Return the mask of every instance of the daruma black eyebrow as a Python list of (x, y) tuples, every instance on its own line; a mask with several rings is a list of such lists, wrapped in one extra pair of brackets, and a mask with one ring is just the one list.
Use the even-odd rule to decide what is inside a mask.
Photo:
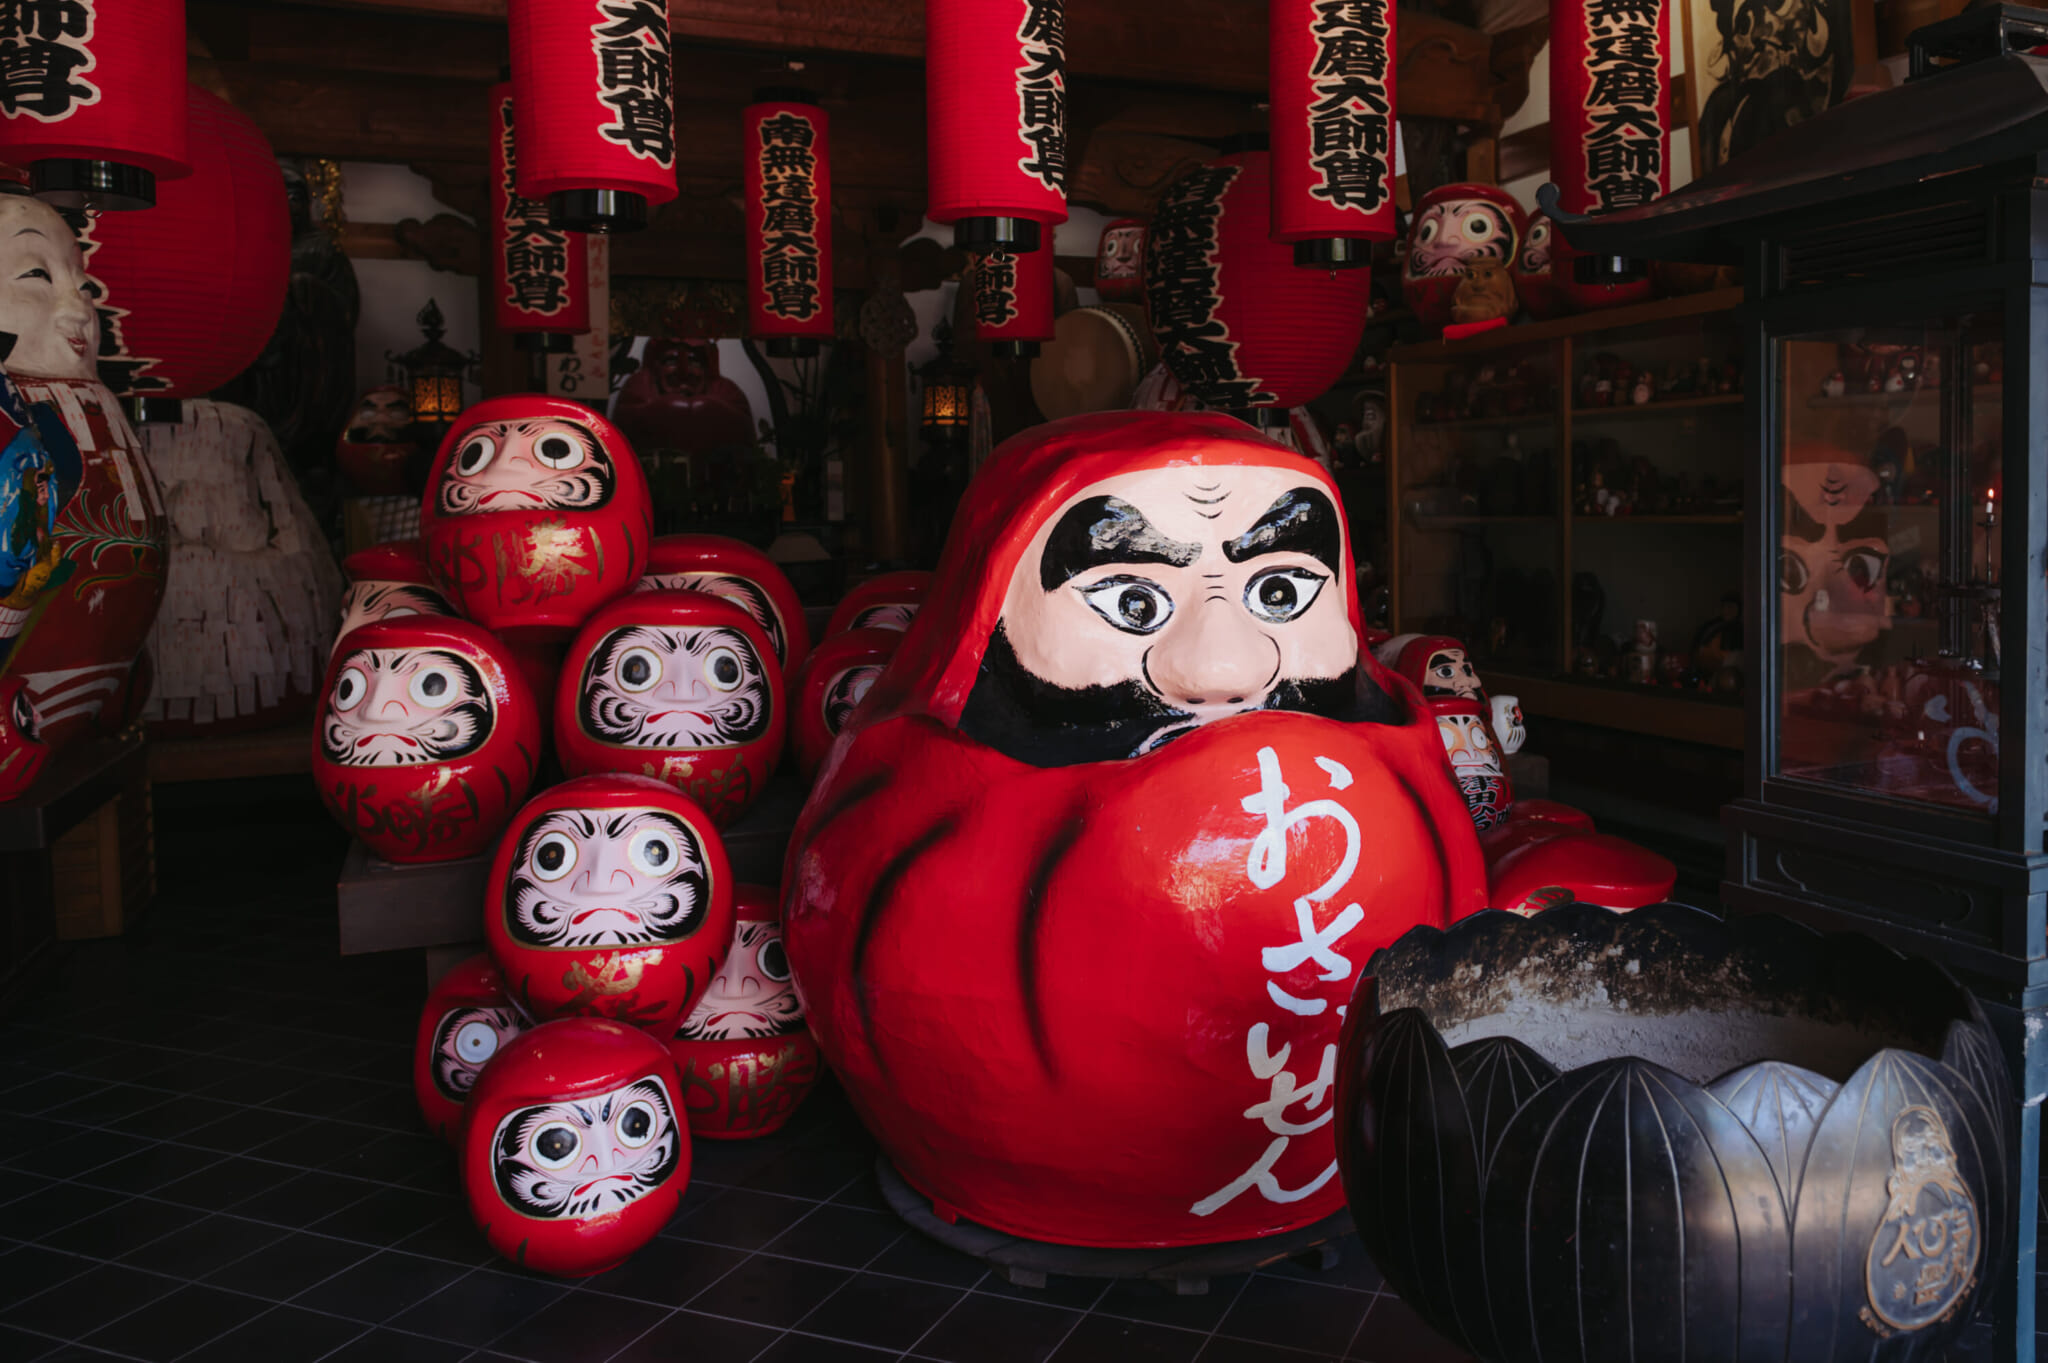
[(1158, 532), (1135, 506), (1113, 496), (1097, 496), (1078, 502), (1059, 519), (1048, 540), (1041, 561), (1041, 586), (1049, 592), (1090, 568), (1114, 564), (1159, 563), (1185, 568), (1200, 556), (1201, 545), (1174, 540)]
[(1248, 530), (1223, 545), (1226, 558), (1235, 563), (1266, 554), (1289, 551), (1307, 554), (1337, 572), (1341, 550), (1341, 523), (1328, 497), (1318, 489), (1306, 486), (1290, 490), (1274, 502)]

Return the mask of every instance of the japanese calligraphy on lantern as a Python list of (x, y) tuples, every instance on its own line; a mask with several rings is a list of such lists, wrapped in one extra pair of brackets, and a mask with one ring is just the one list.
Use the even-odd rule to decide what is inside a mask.
[(1387, 84), (1391, 33), (1383, 0), (1317, 0), (1310, 8), (1309, 27), (1312, 38), (1310, 77), (1314, 102), (1309, 106), (1310, 161), (1320, 182), (1311, 184), (1309, 194), (1336, 207), (1370, 214), (1387, 202), (1391, 190), (1392, 104)]
[(1019, 137), (1027, 150), (1018, 165), (1047, 188), (1064, 194), (1067, 176), (1064, 58), (1064, 24), (1062, 0), (1024, 0), (1023, 16), (1018, 29), (1021, 63), (1016, 72), (1019, 115)]
[(975, 280), (974, 309), (978, 329), (993, 329), (1009, 325), (1018, 318), (1017, 261), (1015, 256), (1001, 252), (992, 252), (981, 257)]
[(96, 0), (13, 0), (0, 6), (0, 112), (10, 118), (24, 115), (47, 123), (68, 117), (76, 108), (97, 104), (102, 96), (98, 86), (84, 77), (98, 64), (90, 48), (96, 29)]
[(759, 164), (762, 223), (759, 244), (764, 311), (784, 321), (805, 321), (817, 314), (821, 306), (820, 241), (818, 231), (819, 196), (816, 187), (818, 129), (810, 116), (792, 109), (784, 109), (760, 119), (755, 153)]
[(125, 324), (130, 313), (99, 276), (93, 273), (93, 261), (103, 244), (96, 237), (98, 218), (90, 215), (77, 233), (90, 293), (99, 322), (99, 346), (95, 364), (101, 381), (118, 396), (157, 394), (170, 389), (168, 378), (151, 372), (162, 362), (160, 356), (140, 356), (130, 351)]
[(1663, 0), (1587, 0), (1585, 9), (1586, 37), (1583, 59), (1587, 79), (1582, 130), (1589, 212), (1603, 212), (1647, 202), (1660, 196), (1665, 178), (1665, 120), (1660, 111), (1664, 95)]
[(498, 249), (502, 254), (501, 303), (516, 312), (542, 317), (556, 317), (570, 306), (570, 234), (551, 226), (545, 204), (517, 193), (515, 174), (513, 100), (508, 90), (498, 100), (502, 205)]
[(659, 0), (599, 0), (595, 7), (600, 19), (592, 27), (592, 45), (597, 63), (599, 100), (613, 111), (613, 121), (600, 126), (600, 134), (638, 157), (669, 168), (674, 159), (671, 34), (665, 5)]
[(1212, 165), (1188, 173), (1168, 192), (1154, 221), (1147, 263), (1147, 294), (1153, 327), (1163, 344), (1178, 353), (1170, 366), (1183, 385), (1214, 406), (1239, 409), (1276, 400), (1257, 379), (1245, 376), (1238, 366), (1238, 344), (1218, 312), (1222, 303), (1217, 246), (1222, 197), (1240, 173), (1238, 165)]
[[(1344, 850), (1334, 871), (1314, 889), (1294, 899), (1297, 939), (1262, 948), (1261, 965), (1275, 977), (1284, 977), (1308, 963), (1317, 966), (1319, 981), (1335, 983), (1350, 979), (1354, 963), (1335, 948), (1366, 918), (1363, 906), (1352, 902), (1318, 928), (1315, 915), (1345, 891), (1360, 862), (1363, 838), (1356, 816), (1343, 803), (1328, 797), (1306, 800), (1288, 809), (1289, 789), (1274, 747), (1262, 747), (1257, 755), (1261, 788), (1241, 800), (1244, 810), (1266, 821), (1247, 852), (1246, 876), (1257, 890), (1271, 889), (1287, 876), (1289, 830), (1324, 819), (1342, 833)], [(1318, 1192), (1338, 1172), (1335, 1160), (1298, 1187), (1286, 1187), (1273, 1172), (1295, 1137), (1312, 1134), (1332, 1121), (1337, 1042), (1323, 1043), (1313, 1076), (1303, 1083), (1298, 1070), (1310, 1057), (1294, 1057), (1292, 1042), (1271, 1050), (1272, 1025), (1258, 1021), (1246, 1033), (1246, 1061), (1254, 1081), (1267, 1085), (1266, 1096), (1246, 1109), (1245, 1118), (1260, 1123), (1272, 1137), (1254, 1163), (1227, 1184), (1195, 1202), (1189, 1210), (1196, 1216), (1208, 1216), (1250, 1190), (1276, 1205), (1297, 1202)], [(1331, 1005), (1326, 997), (1300, 997), (1270, 977), (1265, 987), (1278, 1021), (1326, 1015)], [(1349, 769), (1327, 757), (1315, 758), (1322, 777), (1332, 792), (1342, 792), (1354, 783)]]

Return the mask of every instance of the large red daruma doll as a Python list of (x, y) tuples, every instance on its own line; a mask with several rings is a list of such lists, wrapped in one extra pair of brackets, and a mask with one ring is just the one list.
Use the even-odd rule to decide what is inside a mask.
[(807, 780), (813, 776), (855, 707), (865, 698), (904, 638), (903, 631), (868, 627), (839, 634), (821, 644), (791, 690), (791, 739), (802, 776)]
[(1039, 426), (1004, 444), (968, 488), (929, 597), (895, 657), (837, 742), (795, 830), (785, 871), (785, 939), (815, 1037), (887, 1158), (940, 1211), (1035, 1240), (1117, 1247), (1194, 1245), (1268, 1235), (1316, 1222), (1340, 1209), (1329, 1091), (1342, 1007), (1370, 954), (1416, 924), (1440, 924), (1482, 906), (1486, 887), (1476, 838), (1421, 700), (1360, 650), (1350, 547), (1334, 483), (1318, 466), (1220, 414), (1094, 413)]
[(567, 650), (553, 708), (556, 752), (569, 773), (626, 772), (656, 778), (692, 797), (721, 828), (746, 811), (764, 789), (782, 754), (787, 718), (782, 676), (767, 636), (745, 611), (725, 600), (692, 590), (633, 593), (597, 611)]
[(1403, 297), (1424, 327), (1436, 332), (1452, 322), (1453, 298), (1468, 266), (1484, 260), (1510, 269), (1518, 262), (1521, 240), (1527, 228), (1527, 216), (1512, 195), (1492, 185), (1460, 183), (1441, 186), (1425, 195), (1417, 205), (1408, 238), (1402, 278)]
[(533, 1018), (594, 1015), (645, 1028), (665, 1041), (704, 992), (732, 936), (733, 886), (723, 845), (704, 810), (666, 784), (645, 777), (610, 774), (576, 778), (546, 790), (519, 810), (499, 844), (486, 890), (485, 939), (513, 998)]
[(694, 1138), (745, 1139), (771, 1134), (785, 1125), (821, 1074), (817, 1046), (807, 1030), (783, 942), (775, 891), (762, 886), (740, 886), (734, 939), (708, 990), (679, 1027), (669, 1048), (677, 1066), (686, 1119)]
[(568, 1278), (590, 1276), (615, 1266), (652, 1239), (674, 1215), (689, 1181), (689, 1134), (682, 1123), (673, 1062), (660, 1042), (637, 1029), (597, 1019), (577, 1018), (543, 1023), (508, 1043), (485, 1068), (470, 1095), (461, 1151), (463, 1179), (472, 1216), (494, 1250), (520, 1266)]
[(312, 772), (322, 800), (341, 825), (384, 860), (404, 863), (459, 859), (486, 851), (531, 785), (539, 760), (543, 730), (540, 710), (504, 644), (478, 625), (451, 618), (420, 616), (381, 620), (342, 635), (330, 658), (313, 737)]
[(415, 1094), (428, 1128), (453, 1144), (459, 1144), (464, 1106), (482, 1070), (501, 1048), (531, 1025), (505, 992), (501, 973), (488, 956), (480, 953), (451, 967), (429, 992), (416, 1032), (414, 1067)]
[(509, 638), (558, 641), (573, 633), (599, 606), (631, 589), (642, 575), (652, 534), (652, 509), (645, 477), (629, 443), (612, 423), (578, 403), (546, 396), (515, 395), (486, 400), (468, 409), (444, 438), (428, 477), (421, 512), (421, 526), (432, 576), (465, 616)]
[(808, 625), (799, 596), (786, 575), (767, 554), (741, 540), (713, 534), (679, 534), (656, 537), (650, 549), (647, 571), (634, 590), (685, 590), (702, 592), (728, 600), (744, 609), (768, 635), (785, 677), (794, 677), (811, 648)]

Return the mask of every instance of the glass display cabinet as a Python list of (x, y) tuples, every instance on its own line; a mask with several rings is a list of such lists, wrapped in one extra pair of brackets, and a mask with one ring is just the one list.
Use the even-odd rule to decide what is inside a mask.
[(1753, 622), (1743, 798), (1724, 811), (1731, 844), (1722, 901), (1732, 910), (1780, 912), (1825, 930), (1854, 929), (1942, 963), (1980, 994), (2009, 1048), (2017, 1105), (2017, 1273), (1996, 1286), (1978, 1356), (2035, 1359), (2044, 1290), (2036, 1275), (2042, 1100), (2048, 1093), (2048, 854), (2048, 577), (2048, 59), (2048, 12), (1990, 5), (1913, 34), (1910, 80), (1793, 127), (1682, 192), (1596, 220), (1558, 218), (1573, 246), (1607, 255), (1744, 263), (1746, 297), (1737, 317), (1747, 352), (1745, 614)]

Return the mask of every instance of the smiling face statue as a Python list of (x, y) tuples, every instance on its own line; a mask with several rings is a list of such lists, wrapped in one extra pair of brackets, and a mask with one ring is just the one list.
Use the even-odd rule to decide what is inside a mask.
[(480, 1075), (468, 1101), (469, 1117), (462, 1141), (463, 1180), (472, 1215), (495, 1251), (528, 1269), (569, 1277), (588, 1276), (614, 1266), (649, 1241), (674, 1214), (690, 1173), (690, 1143), (679, 1116), (674, 1066), (662, 1044), (634, 1027), (582, 1017), (540, 1024), (507, 1043)]
[(100, 328), (77, 237), (55, 209), (26, 195), (0, 195), (0, 330), (17, 338), (4, 364), (10, 374), (95, 380)]
[(1322, 467), (1217, 414), (1122, 412), (1072, 417), (1033, 428), (998, 449), (969, 486), (932, 585), (907, 634), (831, 746), (790, 844), (781, 921), (812, 1034), (888, 1157), (915, 1189), (981, 1224), (1027, 1238), (1093, 1246), (1195, 1245), (1271, 1234), (1328, 1217), (1340, 1202), (1327, 1096), (1339, 1014), (1371, 953), (1409, 929), (1484, 902), (1478, 841), (1421, 700), (1360, 650), (1353, 569), (1334, 485)]

